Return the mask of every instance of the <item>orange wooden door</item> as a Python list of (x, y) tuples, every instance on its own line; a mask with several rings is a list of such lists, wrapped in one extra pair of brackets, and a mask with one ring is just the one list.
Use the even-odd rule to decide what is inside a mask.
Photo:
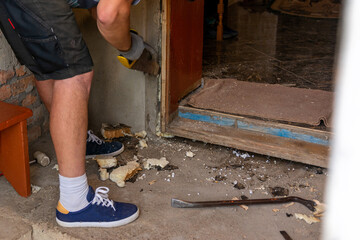
[(178, 104), (181, 99), (182, 98), (201, 84), (202, 70), (203, 44), (203, 28), (204, 6), (204, 0), (170, 0), (170, 23), (169, 34), (170, 38), (169, 57), (169, 69), (168, 78), (169, 90), (167, 116), (168, 116), (177, 110)]

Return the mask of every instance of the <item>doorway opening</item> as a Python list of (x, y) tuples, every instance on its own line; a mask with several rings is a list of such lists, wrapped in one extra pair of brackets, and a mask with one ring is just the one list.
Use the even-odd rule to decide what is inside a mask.
[[(332, 93), (334, 89), (333, 75), (338, 19), (331, 17), (315, 18), (281, 13), (273, 11), (270, 7), (274, 1), (252, 0), (236, 0), (228, 2), (224, 24), (224, 39), (220, 42), (213, 38), (215, 34), (204, 31), (202, 72), (203, 82), (202, 86), (180, 101), (175, 121), (169, 125), (169, 130), (177, 135), (228, 146), (255, 152), (321, 166), (326, 166), (331, 130)], [(270, 101), (279, 93), (284, 95), (284, 91), (288, 91), (285, 103), (294, 99), (300, 100), (294, 108), (291, 104), (286, 111), (282, 105), (275, 113), (275, 118), (253, 114), (253, 107), (261, 107), (257, 110), (263, 114), (269, 107), (269, 99), (263, 99), (261, 105), (256, 100), (269, 94), (258, 92), (259, 86), (273, 91)], [(325, 108), (331, 113), (323, 118), (316, 115), (317, 122), (306, 122), (296, 121), (302, 117), (296, 116), (292, 119), (276, 118), (285, 112), (298, 112), (303, 115), (312, 115), (302, 106), (305, 101), (301, 97), (313, 96), (317, 99), (313, 102), (309, 101), (310, 105), (317, 102), (320, 94), (324, 94), (319, 110), (314, 110), (315, 114)], [(254, 104), (241, 113), (234, 110), (248, 97), (242, 90), (253, 91), (250, 95), (255, 99), (250, 99), (246, 106)], [(227, 38), (228, 30), (237, 32), (237, 36)], [(212, 89), (207, 96), (203, 91), (207, 88)], [(228, 89), (219, 94), (226, 84)], [(233, 86), (240, 81), (243, 85)], [(223, 103), (217, 106), (219, 98)], [(205, 19), (205, 27), (209, 20)], [(285, 101), (281, 97), (278, 102)], [(270, 108), (270, 114), (275, 112)]]

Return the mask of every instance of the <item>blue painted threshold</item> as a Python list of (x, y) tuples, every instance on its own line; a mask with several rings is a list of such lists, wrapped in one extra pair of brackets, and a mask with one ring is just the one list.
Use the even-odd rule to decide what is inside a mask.
[(320, 145), (329, 146), (329, 140), (327, 140), (312, 136), (312, 135), (294, 132), (287, 129), (278, 128), (270, 127), (266, 127), (248, 123), (244, 121), (239, 120), (220, 116), (212, 116), (189, 112), (184, 112), (180, 110), (177, 115), (181, 118), (189, 119), (198, 121), (211, 123), (216, 124), (220, 126), (232, 127), (241, 129), (246, 130), (258, 132), (275, 136), (281, 137), (303, 141)]

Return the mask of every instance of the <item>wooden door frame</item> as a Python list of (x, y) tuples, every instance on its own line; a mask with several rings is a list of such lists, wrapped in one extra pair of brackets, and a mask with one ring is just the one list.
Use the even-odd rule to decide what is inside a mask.
[(162, 0), (162, 18), (161, 22), (162, 30), (162, 38), (161, 47), (162, 51), (161, 72), (161, 101), (160, 124), (160, 128), (161, 132), (166, 132), (166, 127), (169, 122), (170, 124), (170, 118), (168, 108), (169, 110), (169, 80), (170, 82), (169, 75), (169, 69), (170, 63), (169, 65), (170, 55), (170, 19), (171, 7), (170, 0)]
[[(202, 75), (202, 70), (203, 28), (203, 16), (201, 10), (204, 11), (203, 5), (205, 0), (198, 0), (195, 2), (191, 0), (162, 0), (162, 53), (161, 104), (161, 131), (166, 131), (167, 126), (177, 115), (177, 110), (180, 100), (195, 89), (201, 85)], [(189, 12), (178, 14), (178, 8), (181, 9), (187, 8)], [(187, 42), (186, 46), (182, 46), (183, 42)], [(195, 29), (200, 31), (192, 32), (190, 32)], [(187, 41), (182, 41), (185, 37)], [(173, 31), (169, 30), (173, 27)], [(179, 14), (181, 19), (179, 21)], [(175, 48), (172, 46), (179, 46)], [(182, 61), (177, 60), (182, 59)], [(172, 10), (173, 5), (174, 9)]]

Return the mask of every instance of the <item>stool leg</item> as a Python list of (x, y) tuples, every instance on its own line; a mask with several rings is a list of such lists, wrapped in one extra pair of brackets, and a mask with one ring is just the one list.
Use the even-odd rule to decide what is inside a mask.
[(5, 177), (19, 194), (24, 197), (27, 197), (31, 195), (30, 179), (29, 166), (28, 143), (27, 132), (26, 120), (25, 120), (15, 125), (1, 131), (0, 134), (0, 171), (2, 171)]

